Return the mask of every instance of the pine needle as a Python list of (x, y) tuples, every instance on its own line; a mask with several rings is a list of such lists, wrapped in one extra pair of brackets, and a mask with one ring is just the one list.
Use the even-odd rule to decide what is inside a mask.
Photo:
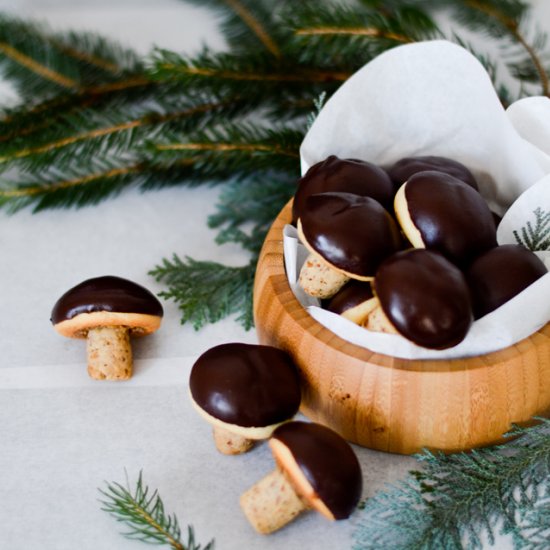
[(141, 470), (133, 492), (127, 478), (126, 487), (116, 482), (106, 483), (106, 489), (98, 489), (104, 498), (100, 501), (102, 505), (101, 509), (109, 514), (117, 521), (123, 523), (128, 530), (122, 533), (127, 538), (157, 545), (167, 545), (176, 550), (214, 550), (213, 540), (203, 547), (195, 542), (193, 527), (187, 526), (187, 540), (184, 544), (181, 540), (182, 535), (177, 517), (166, 513), (163, 502), (157, 490), (150, 493), (149, 488), (143, 483)]

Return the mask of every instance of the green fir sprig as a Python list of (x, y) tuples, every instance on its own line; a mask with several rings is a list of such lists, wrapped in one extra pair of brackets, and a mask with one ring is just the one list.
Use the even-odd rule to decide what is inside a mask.
[(472, 30), (483, 33), (500, 42), (502, 60), (510, 72), (511, 76), (518, 80), (523, 88), (525, 83), (539, 83), (541, 95), (550, 96), (550, 51), (548, 47), (545, 33), (536, 24), (531, 32), (532, 36), (527, 36), (526, 29), (530, 14), (530, 7), (528, 3), (515, 0), (443, 0), (442, 4), (447, 5), (452, 9), (454, 15), (460, 23)]
[(364, 3), (359, 10), (355, 4), (347, 5), (327, 3), (305, 2), (294, 8), (287, 22), (293, 33), (293, 39), (302, 62), (329, 66), (338, 65), (354, 71), (384, 51), (400, 45), (428, 39), (441, 38), (442, 34), (428, 12), (413, 2), (394, 2), (393, 8), (382, 2)]
[(216, 180), (218, 173), (231, 173), (235, 176), (244, 176), (264, 171), (290, 173), (298, 178), (299, 172), (299, 156), (298, 149), (303, 137), (303, 132), (290, 128), (263, 128), (258, 125), (227, 123), (211, 126), (207, 130), (196, 132), (180, 132), (165, 136), (150, 142), (151, 161), (165, 165), (169, 165), (193, 162), (197, 168), (202, 166), (201, 173), (206, 173)]
[(273, 220), (296, 189), (295, 178), (290, 175), (286, 178), (281, 175), (276, 179), (269, 174), (247, 181), (234, 181), (227, 184), (220, 193), (219, 201), (216, 207), (216, 212), (208, 217), (208, 227), (220, 229), (215, 241), (219, 244), (234, 242), (239, 244), (251, 253), (254, 259), (258, 257), (267, 231)]
[(241, 323), (246, 330), (253, 326), (252, 294), (255, 270), (255, 261), (244, 266), (232, 267), (209, 261), (198, 261), (188, 257), (182, 260), (175, 254), (171, 260), (166, 259), (149, 273), (158, 281), (163, 283), (169, 288), (159, 294), (162, 298), (173, 300), (178, 306), (182, 314), (182, 323), (191, 322), (197, 330), (208, 323), (213, 323), (231, 314), (237, 314), (237, 321)]
[(127, 538), (157, 545), (168, 545), (174, 550), (214, 550), (214, 541), (210, 541), (205, 547), (196, 543), (192, 526), (187, 526), (187, 540), (182, 543), (182, 535), (179, 523), (175, 514), (167, 514), (162, 500), (157, 490), (150, 492), (149, 487), (144, 484), (141, 471), (133, 491), (128, 480), (125, 486), (117, 482), (106, 483), (106, 489), (98, 489), (102, 496), (101, 503), (101, 509), (111, 515), (115, 520), (124, 524), (127, 530), (122, 533)]
[(510, 535), (516, 548), (534, 547), (535, 541), (546, 541), (540, 548), (549, 548), (550, 524), (545, 513), (548, 509), (548, 496), (550, 488), (550, 420), (539, 418), (539, 425), (526, 428), (515, 427), (508, 435), (517, 439), (498, 446), (449, 455), (427, 452), (417, 457), (424, 469), (412, 472), (406, 480), (375, 495), (364, 504), (354, 534), (354, 550), (389, 548), (393, 550), (466, 549), (482, 549), (484, 537), (493, 545), (497, 533)]
[(186, 0), (191, 3), (196, 4), (202, 8), (206, 6), (212, 9), (220, 19), (220, 26), (224, 36), (232, 52), (246, 54), (251, 51), (262, 50), (277, 58), (281, 56), (281, 48), (288, 39), (288, 30), (278, 22), (278, 10), (274, 8), (273, 3), (254, 0)]
[(65, 92), (76, 92), (90, 85), (96, 86), (100, 83), (114, 82), (124, 74), (144, 70), (140, 59), (134, 52), (106, 39), (91, 33), (55, 33), (48, 29), (45, 25), (21, 20), (3, 13), (0, 17), (0, 63), (5, 75), (16, 87), (21, 97), (33, 104), (39, 100)]
[(544, 211), (541, 207), (537, 207), (533, 212), (535, 218), (534, 223), (527, 221), (525, 226), (521, 227), (519, 231), (515, 230), (513, 232), (516, 242), (533, 251), (545, 251), (550, 250), (550, 211)]

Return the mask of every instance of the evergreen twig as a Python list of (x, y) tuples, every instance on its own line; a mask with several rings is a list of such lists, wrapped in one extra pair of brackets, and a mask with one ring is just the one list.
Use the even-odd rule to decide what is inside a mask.
[(197, 261), (187, 256), (183, 261), (175, 254), (171, 261), (166, 259), (154, 269), (150, 273), (156, 280), (165, 284), (169, 288), (160, 294), (163, 298), (175, 301), (178, 305), (182, 313), (182, 323), (191, 322), (196, 330), (208, 323), (212, 323), (232, 314), (238, 314), (237, 321), (241, 323), (245, 329), (249, 329), (253, 324), (252, 301), (252, 293), (255, 270), (255, 261), (251, 262), (245, 266), (231, 267), (208, 261)]
[(288, 16), (287, 24), (292, 29), (298, 55), (301, 61), (318, 65), (331, 64), (349, 66), (351, 70), (356, 70), (380, 53), (388, 49), (399, 45), (442, 36), (435, 23), (425, 10), (416, 6), (413, 2), (402, 1), (389, 10), (377, 5), (372, 6), (367, 4), (360, 9), (355, 6), (332, 4), (320, 5), (314, 2), (304, 3), (301, 8), (293, 7)]
[(418, 457), (425, 469), (414, 472), (402, 483), (378, 494), (366, 502), (354, 534), (355, 550), (386, 548), (400, 550), (441, 548), (452, 549), (477, 549), (482, 547), (483, 534), (493, 543), (499, 525), (502, 532), (511, 536), (520, 549), (527, 531), (538, 537), (549, 535), (547, 518), (542, 515), (544, 508), (539, 499), (548, 495), (550, 475), (550, 419), (538, 419), (540, 424), (527, 428), (515, 427), (509, 435), (518, 438), (505, 444), (465, 453), (449, 455), (426, 452)]
[(44, 171), (48, 167), (54, 165), (62, 166), (70, 163), (77, 154), (80, 166), (93, 157), (106, 154), (119, 157), (125, 153), (139, 159), (144, 155), (145, 143), (177, 128), (179, 132), (190, 132), (206, 126), (221, 115), (228, 118), (243, 113), (251, 108), (243, 100), (236, 98), (222, 102), (218, 101), (197, 101), (191, 103), (171, 98), (157, 98), (153, 111), (151, 102), (147, 102), (142, 105), (122, 105), (117, 109), (79, 111), (73, 114), (67, 113), (59, 122), (51, 122), (30, 146), (28, 137), (23, 140), (17, 137), (4, 141), (0, 138), (0, 172), (16, 167), (28, 172)]
[(246, 250), (250, 251), (254, 257), (258, 256), (266, 234), (271, 222), (294, 193), (296, 188), (295, 178), (281, 179), (273, 179), (268, 176), (264, 178), (260, 178), (249, 181), (235, 181), (228, 184), (221, 190), (217, 212), (208, 218), (208, 226), (220, 229), (216, 242), (222, 244), (229, 242), (239, 243)]
[(278, 40), (281, 30), (281, 26), (277, 25), (272, 2), (264, 0), (187, 0), (202, 7), (206, 5), (216, 11), (221, 17), (221, 27), (223, 34), (234, 52), (246, 52), (260, 48), (266, 50), (275, 57), (281, 57), (281, 52)]
[(265, 128), (239, 123), (233, 124), (227, 123), (211, 127), (207, 130), (185, 135), (177, 135), (167, 136), (150, 143), (151, 161), (169, 165), (193, 161), (197, 169), (203, 170), (213, 177), (220, 173), (232, 172), (236, 176), (240, 174), (252, 174), (256, 171), (278, 171), (291, 173), (297, 177), (299, 173), (299, 156), (298, 149), (303, 137), (303, 132), (289, 128)]
[(157, 545), (168, 545), (174, 550), (214, 550), (213, 540), (203, 547), (195, 542), (194, 531), (190, 525), (187, 529), (187, 541), (182, 543), (182, 535), (177, 517), (166, 513), (163, 502), (157, 490), (150, 493), (149, 489), (143, 482), (141, 471), (133, 492), (127, 479), (126, 487), (116, 482), (107, 483), (106, 489), (98, 489), (103, 497), (101, 509), (125, 525), (128, 530), (122, 534), (127, 538)]
[(76, 91), (85, 86), (113, 81), (128, 72), (142, 71), (142, 66), (137, 55), (119, 45), (91, 33), (54, 33), (42, 25), (3, 14), (0, 17), (0, 63), (7, 77), (15, 84), (20, 95), (32, 103), (64, 91)]
[(534, 223), (527, 221), (526, 225), (521, 227), (519, 231), (515, 230), (513, 232), (516, 242), (533, 251), (543, 251), (550, 250), (550, 211), (544, 211), (541, 207), (537, 207), (533, 212), (535, 218)]
[(530, 7), (528, 3), (518, 0), (445, 0), (444, 3), (452, 7), (458, 20), (473, 30), (484, 32), (503, 43), (509, 50), (504, 56), (511, 74), (520, 81), (533, 82), (539, 81), (542, 95), (550, 97), (550, 66), (545, 66), (545, 60), (550, 55), (550, 51), (545, 51), (546, 41), (543, 34), (535, 30), (535, 37), (530, 41), (523, 30), (528, 17)]

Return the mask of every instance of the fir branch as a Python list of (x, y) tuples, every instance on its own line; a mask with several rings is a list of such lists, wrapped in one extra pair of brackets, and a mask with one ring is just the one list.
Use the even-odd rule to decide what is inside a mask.
[(273, 220), (296, 190), (296, 183), (295, 178), (282, 179), (268, 176), (250, 181), (236, 181), (228, 183), (223, 189), (219, 198), (219, 202), (216, 206), (217, 212), (208, 218), (208, 226), (220, 229), (216, 239), (217, 244), (232, 242), (240, 244), (246, 250), (250, 251), (257, 258), (269, 227)]
[[(517, 78), (532, 81), (535, 75), (541, 85), (542, 95), (550, 96), (550, 78), (548, 69), (544, 65), (543, 58), (548, 56), (550, 52), (545, 52), (541, 49), (545, 46), (545, 36), (539, 32), (531, 43), (522, 29), (529, 13), (529, 4), (518, 0), (445, 0), (445, 3), (454, 8), (455, 15), (462, 23), (475, 30), (486, 33), (502, 42), (503, 37), (507, 37), (512, 50), (507, 55), (512, 57), (507, 64), (513, 76)], [(518, 48), (525, 52), (526, 57), (518, 59)]]
[(305, 116), (311, 109), (313, 99), (323, 92), (331, 95), (352, 73), (354, 68), (342, 67), (318, 67), (296, 62), (297, 56), (276, 58), (266, 53), (251, 51), (244, 55), (204, 52), (192, 58), (161, 50), (156, 50), (153, 55), (149, 76), (159, 81), (174, 81), (187, 90), (195, 90), (221, 98), (238, 95), (247, 98), (249, 104), (261, 110), (261, 116), (270, 120), (285, 121)]
[(101, 80), (115, 79), (125, 73), (134, 73), (143, 71), (143, 65), (141, 59), (134, 51), (94, 33), (69, 31), (62, 33), (43, 34), (43, 39), (47, 40), (64, 54), (78, 61), (81, 66), (81, 74), (84, 82), (96, 83)]
[(516, 537), (516, 547), (522, 550), (538, 550), (549, 546), (550, 534), (550, 486), (547, 485), (545, 493), (541, 494), (534, 506), (527, 511), (523, 519), (521, 526), (522, 529), (520, 537)]
[(319, 5), (315, 3), (305, 3), (297, 15), (295, 6), (287, 16), (287, 24), (292, 28), (297, 44), (296, 49), (303, 63), (348, 65), (355, 70), (383, 51), (400, 44), (442, 36), (436, 25), (427, 12), (411, 2), (401, 2), (392, 9), (382, 9), (378, 6), (350, 6), (335, 4)]
[[(83, 144), (71, 138), (50, 150), (35, 151), (38, 157), (28, 156), (16, 159), (27, 172), (14, 181), (6, 179), (0, 182), (0, 205), (12, 212), (33, 204), (35, 211), (50, 208), (95, 204), (109, 197), (118, 195), (123, 189), (137, 186), (144, 190), (179, 184), (192, 185), (230, 181), (236, 178), (246, 179), (258, 171), (271, 172), (276, 169), (294, 176), (298, 175), (298, 157), (297, 150), (302, 134), (295, 130), (267, 131), (261, 132), (254, 128), (227, 125), (218, 131), (191, 133), (190, 138), (203, 140), (186, 143), (167, 142), (164, 146), (161, 141), (175, 135), (169, 124), (178, 122), (178, 133), (184, 128), (198, 127), (215, 115), (217, 108), (236, 107), (227, 105), (203, 104), (184, 112), (170, 115), (145, 119), (157, 124), (155, 134), (158, 142), (149, 143), (144, 139), (154, 134), (150, 131), (141, 134), (146, 128), (144, 119), (142, 127), (117, 126), (94, 133), (90, 131), (88, 143)], [(61, 169), (48, 169), (48, 162), (41, 158), (49, 155), (65, 159)], [(69, 145), (80, 146), (77, 156)], [(120, 130), (119, 135), (108, 135), (110, 130)], [(185, 115), (187, 127), (181, 124)], [(237, 134), (242, 141), (237, 143)], [(141, 150), (136, 142), (141, 141)]]
[(182, 325), (190, 321), (197, 330), (208, 323), (214, 323), (232, 314), (238, 314), (237, 319), (247, 331), (253, 324), (252, 301), (252, 294), (255, 270), (255, 261), (241, 267), (230, 267), (208, 261), (198, 261), (188, 257), (182, 260), (175, 254), (171, 261), (166, 259), (149, 273), (158, 281), (165, 284), (169, 289), (159, 294), (163, 298), (173, 300), (178, 306), (182, 313)]
[(139, 164), (133, 164), (125, 166), (118, 166), (104, 161), (93, 171), (75, 169), (69, 173), (60, 175), (55, 171), (51, 174), (37, 175), (23, 182), (19, 181), (13, 182), (8, 180), (0, 182), (0, 207), (5, 207), (11, 214), (27, 206), (34, 205), (33, 211), (37, 212), (44, 209), (74, 206), (79, 207), (92, 204), (96, 204), (104, 199), (118, 195), (124, 188), (135, 182), (138, 177), (142, 178), (150, 174), (145, 167)]
[(62, 88), (74, 89), (78, 87), (78, 82), (74, 79), (64, 75), (36, 61), (31, 57), (23, 53), (6, 42), (0, 42), (0, 52), (7, 59), (39, 76), (40, 78), (48, 81)]
[(281, 57), (281, 52), (277, 42), (277, 36), (280, 31), (273, 15), (276, 8), (273, 3), (259, 0), (186, 0), (202, 7), (206, 5), (216, 11), (222, 17), (221, 28), (224, 35), (234, 53), (242, 53), (259, 48), (264, 48), (276, 57)]
[(193, 164), (168, 167), (151, 166), (146, 162), (125, 162), (118, 159), (103, 158), (94, 160), (85, 166), (73, 165), (61, 175), (57, 170), (42, 174), (36, 173), (26, 181), (18, 181), (14, 182), (7, 180), (0, 182), (0, 207), (6, 208), (11, 213), (32, 205), (34, 212), (54, 208), (79, 207), (94, 205), (108, 198), (118, 196), (125, 188), (138, 187), (144, 191), (185, 183), (189, 185), (210, 181), (209, 175), (195, 172)]
[(516, 428), (509, 434), (517, 439), (503, 445), (452, 455), (425, 453), (418, 457), (425, 469), (419, 472), (414, 472), (402, 483), (376, 495), (366, 503), (354, 535), (355, 549), (382, 548), (402, 549), (457, 548), (482, 548), (482, 534), (487, 535), (490, 542), (494, 541), (497, 526), (502, 525), (503, 532), (512, 535), (517, 543), (526, 533), (523, 526), (526, 518), (535, 508), (541, 494), (547, 494), (550, 471), (550, 420), (539, 418), (540, 424), (529, 428)]
[(77, 92), (69, 94), (61, 94), (53, 98), (29, 107), (25, 106), (2, 110), (4, 116), (0, 120), (0, 143), (12, 140), (19, 137), (35, 142), (36, 136), (43, 141), (49, 139), (53, 132), (64, 128), (70, 117), (78, 116), (81, 111), (95, 112), (104, 109), (110, 109), (114, 111), (128, 105), (139, 105), (148, 101), (157, 101), (173, 93), (174, 86), (168, 82), (161, 83), (151, 81), (143, 75), (126, 75), (118, 80), (105, 84), (83, 88)]
[(519, 231), (515, 230), (512, 232), (517, 243), (533, 251), (543, 251), (550, 250), (550, 211), (544, 211), (541, 207), (537, 207), (533, 212), (535, 219), (534, 224), (529, 221), (526, 222), (525, 226), (521, 227)]
[(352, 74), (348, 70), (326, 69), (297, 65), (295, 61), (286, 59), (274, 60), (272, 56), (253, 52), (240, 56), (224, 53), (214, 54), (206, 50), (194, 58), (184, 56), (165, 50), (155, 50), (150, 73), (151, 77), (162, 80), (174, 79), (193, 87), (200, 86), (205, 91), (209, 91), (218, 95), (239, 92), (255, 101), (255, 98), (267, 99), (278, 93), (294, 97), (315, 95), (315, 86), (320, 84), (327, 85), (339, 85)]
[(101, 509), (111, 515), (117, 521), (123, 523), (129, 530), (122, 534), (130, 539), (158, 545), (167, 545), (176, 550), (214, 550), (214, 540), (203, 547), (195, 542), (193, 527), (188, 526), (188, 537), (185, 543), (181, 541), (182, 535), (177, 517), (166, 513), (163, 502), (157, 490), (150, 494), (149, 489), (143, 482), (141, 470), (134, 491), (131, 490), (128, 480), (125, 486), (117, 482), (107, 483), (106, 489), (98, 489), (104, 499), (100, 501), (102, 505)]
[(120, 156), (124, 153), (139, 157), (146, 141), (153, 139), (158, 135), (175, 127), (180, 131), (191, 131), (204, 127), (220, 116), (230, 117), (249, 111), (251, 107), (239, 98), (229, 99), (223, 102), (215, 101), (201, 101), (199, 97), (195, 102), (157, 98), (155, 110), (151, 111), (151, 101), (141, 105), (130, 104), (103, 110), (81, 110), (61, 116), (57, 122), (53, 122), (32, 141), (29, 135), (14, 137), (8, 141), (0, 141), (0, 171), (16, 167), (32, 172), (46, 169), (51, 165), (63, 166), (77, 155), (79, 164), (85, 162), (90, 158), (105, 154)]
[(218, 180), (220, 174), (233, 173), (234, 177), (250, 175), (259, 170), (268, 171), (281, 171), (299, 176), (299, 146), (303, 138), (303, 132), (289, 128), (262, 128), (249, 124), (231, 124), (227, 123), (207, 130), (184, 136), (176, 134), (150, 142), (151, 163), (158, 163), (164, 166), (178, 164), (182, 162), (193, 163), (197, 171)]
[(90, 33), (53, 33), (43, 25), (28, 22), (3, 14), (0, 17), (0, 63), (6, 74), (15, 84), (22, 98), (35, 102), (37, 99), (46, 98), (66, 90), (75, 91), (92, 83), (96, 84), (111, 81), (126, 72), (143, 70), (136, 55), (132, 52)]

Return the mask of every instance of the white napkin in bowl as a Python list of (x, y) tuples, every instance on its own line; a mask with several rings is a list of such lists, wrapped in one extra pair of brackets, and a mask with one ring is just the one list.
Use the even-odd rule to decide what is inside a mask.
[[(485, 70), (476, 58), (463, 48), (450, 42), (438, 40), (401, 46), (383, 53), (354, 74), (326, 103), (304, 139), (301, 148), (302, 172), (332, 154), (345, 158), (361, 159), (387, 167), (404, 157), (423, 155), (445, 156), (463, 163), (474, 173), (482, 193), (493, 210), (504, 214), (497, 235), (499, 244), (516, 243), (536, 227), (537, 216), (550, 208), (550, 99), (541, 97), (523, 99), (504, 110)], [(533, 333), (550, 321), (550, 274), (546, 275), (504, 306), (475, 322), (466, 339), (457, 346), (443, 351), (428, 350), (412, 344), (400, 336), (373, 333), (314, 305), (297, 286), (295, 275), (301, 267), (291, 249), (301, 250), (290, 228), (285, 229), (285, 261), (290, 284), (301, 302), (317, 320), (343, 338), (376, 352), (409, 359), (452, 358), (480, 355), (510, 346)], [(540, 255), (550, 268), (550, 252), (541, 250)]]

